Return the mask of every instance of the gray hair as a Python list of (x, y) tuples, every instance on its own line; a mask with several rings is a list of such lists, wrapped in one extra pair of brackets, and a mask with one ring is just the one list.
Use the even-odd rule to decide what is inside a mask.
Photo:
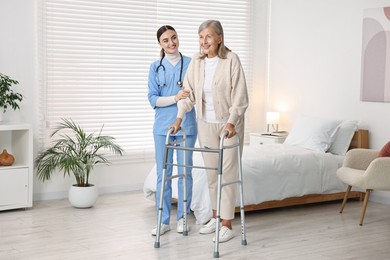
[[(221, 42), (218, 47), (218, 52), (217, 54), (219, 58), (225, 59), (227, 55), (227, 53), (231, 50), (225, 46), (224, 41), (224, 35), (223, 28), (221, 24), (218, 20), (208, 20), (204, 22), (199, 26), (198, 33), (199, 34), (205, 29), (209, 27), (213, 29), (217, 35), (221, 37)], [(203, 58), (207, 56), (203, 53), (202, 53), (200, 49), (201, 55), (200, 53), (200, 58)]]

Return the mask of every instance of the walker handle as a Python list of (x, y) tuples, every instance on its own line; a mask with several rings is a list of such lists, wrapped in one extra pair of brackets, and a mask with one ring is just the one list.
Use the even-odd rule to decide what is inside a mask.
[(229, 131), (225, 130), (223, 133), (222, 137), (226, 138), (229, 134)]
[[(174, 127), (170, 127), (168, 130), (168, 135), (171, 135), (175, 129)], [(179, 127), (178, 130), (179, 132), (181, 129), (181, 127)]]

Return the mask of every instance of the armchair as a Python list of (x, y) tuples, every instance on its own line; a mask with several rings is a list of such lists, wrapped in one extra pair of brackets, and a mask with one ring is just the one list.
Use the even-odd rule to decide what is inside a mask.
[(348, 185), (340, 212), (342, 213), (347, 201), (348, 195), (351, 190), (352, 186), (365, 191), (365, 195), (360, 220), (360, 225), (362, 225), (371, 191), (376, 190), (390, 190), (390, 157), (378, 157), (379, 150), (367, 149), (352, 149), (347, 152), (342, 167), (337, 170), (337, 175), (344, 183)]

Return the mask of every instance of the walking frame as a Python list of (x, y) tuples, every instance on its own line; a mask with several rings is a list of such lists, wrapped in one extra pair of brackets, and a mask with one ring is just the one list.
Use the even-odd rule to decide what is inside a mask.
[[(245, 225), (245, 213), (244, 209), (243, 186), (240, 141), (240, 137), (237, 132), (237, 143), (225, 146), (224, 144), (224, 140), (228, 134), (226, 130), (221, 137), (219, 148), (211, 148), (207, 147), (203, 148), (198, 148), (186, 147), (186, 134), (185, 129), (181, 128), (183, 135), (183, 139), (171, 142), (169, 142), (170, 136), (173, 132), (175, 128), (170, 128), (166, 137), (166, 143), (164, 153), (162, 184), (158, 212), (157, 228), (156, 237), (154, 245), (155, 248), (160, 248), (160, 241), (161, 227), (163, 203), (163, 196), (166, 182), (174, 178), (183, 177), (183, 208), (184, 212), (183, 219), (183, 236), (188, 236), (187, 213), (187, 203), (186, 180), (188, 168), (197, 168), (209, 170), (216, 170), (218, 174), (217, 195), (216, 227), (214, 249), (214, 258), (219, 258), (219, 228), (221, 221), (220, 215), (221, 199), (221, 191), (223, 187), (233, 184), (239, 184), (240, 200), (240, 211), (241, 233), (241, 245), (247, 245)], [(168, 163), (168, 153), (170, 149), (172, 150), (178, 150), (199, 152), (203, 153), (204, 152), (217, 153), (219, 156), (218, 163), (218, 167), (194, 166), (186, 165), (186, 151), (183, 156), (184, 164), (180, 164)], [(238, 180), (222, 183), (223, 155), (223, 151), (226, 149), (232, 149), (237, 148), (237, 156), (239, 175)], [(184, 173), (180, 173), (170, 176), (166, 176), (166, 170), (168, 165), (182, 167), (184, 168)], [(183, 146), (179, 146), (182, 142)]]

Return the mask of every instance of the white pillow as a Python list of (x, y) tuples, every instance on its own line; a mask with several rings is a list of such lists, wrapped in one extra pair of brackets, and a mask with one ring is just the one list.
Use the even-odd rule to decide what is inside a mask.
[(284, 144), (299, 146), (308, 149), (316, 151), (326, 152), (329, 148), (338, 129), (338, 125), (339, 125), (341, 121), (335, 120), (327, 120), (316, 118), (309, 117), (300, 115), (294, 123), (293, 127), (285, 141)]
[(333, 154), (340, 155), (345, 155), (350, 145), (352, 139), (355, 132), (358, 128), (358, 121), (352, 120), (344, 120), (339, 126), (339, 128), (335, 136), (335, 138), (330, 147), (328, 151), (329, 152)]

